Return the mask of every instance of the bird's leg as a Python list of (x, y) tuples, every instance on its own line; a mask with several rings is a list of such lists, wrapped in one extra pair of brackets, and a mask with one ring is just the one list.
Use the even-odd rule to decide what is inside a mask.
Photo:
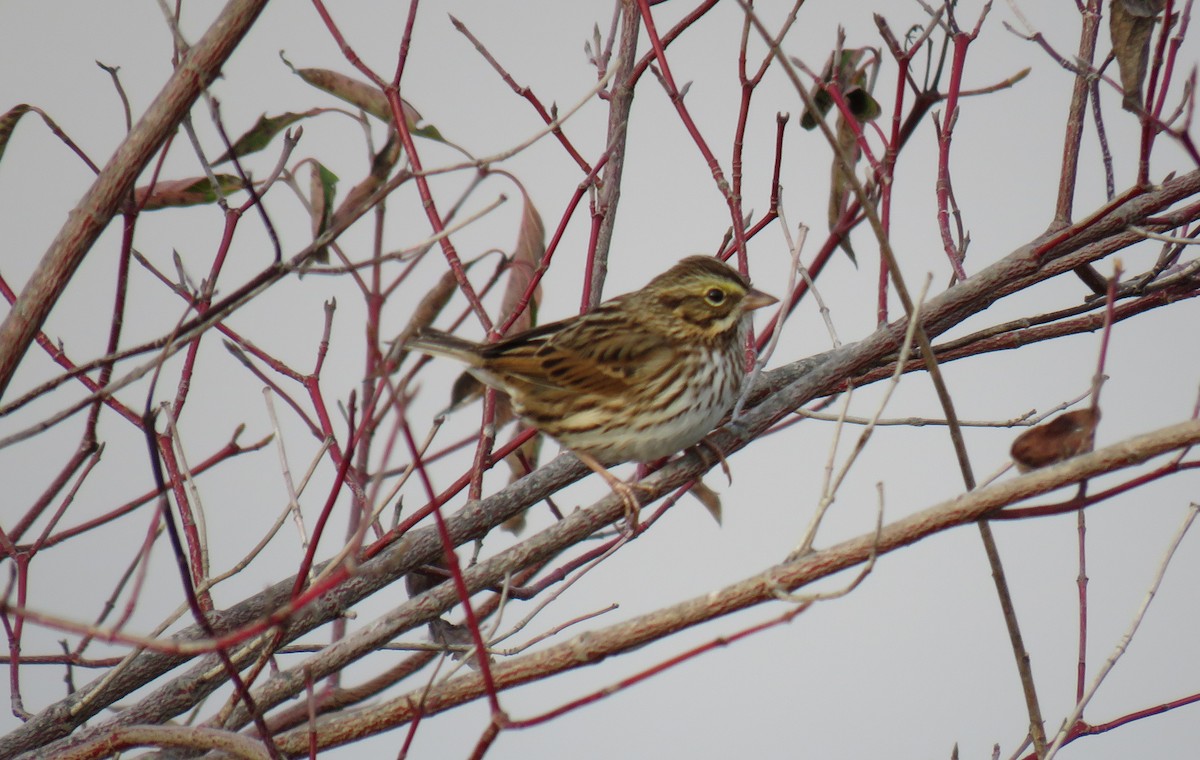
[(616, 477), (603, 465), (591, 455), (578, 451), (574, 451), (575, 456), (590, 469), (605, 480), (613, 492), (622, 498), (625, 509), (625, 516), (631, 531), (636, 532), (638, 528), (638, 516), (641, 505), (634, 493), (634, 489), (637, 485), (632, 486)]
[(707, 438), (703, 438), (695, 446), (697, 453), (704, 462), (706, 466), (710, 465), (708, 458), (700, 453), (702, 449), (715, 455), (721, 466), (722, 471), (726, 476), (729, 484), (732, 484), (732, 476), (730, 468), (721, 448)]

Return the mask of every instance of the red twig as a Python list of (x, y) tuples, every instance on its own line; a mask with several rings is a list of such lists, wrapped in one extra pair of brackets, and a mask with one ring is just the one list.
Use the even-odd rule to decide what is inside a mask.
[[(598, 159), (595, 164), (577, 186), (562, 215), (558, 226), (548, 242), (542, 258), (532, 275), (525, 291), (513, 309), (494, 332), (498, 336), (503, 336), (513, 324), (527, 308), (542, 279), (548, 268), (571, 218), (588, 189), (593, 186), (600, 171), (607, 164), (614, 147), (610, 145)], [(585, 278), (584, 305), (590, 296), (588, 285), (590, 278)], [(588, 249), (594, 252), (596, 225), (592, 225), (592, 244)], [(592, 271), (589, 264), (585, 271)]]
[[(422, 204), (434, 235), (441, 235), (445, 230), (445, 226), (434, 200), (417, 151), (408, 122), (404, 114), (399, 92), (401, 76), (404, 70), (414, 22), (419, 2), (415, 0), (410, 4), (410, 9), (401, 42), (401, 48), (394, 81), (390, 84), (386, 83), (373, 71), (365, 65), (346, 41), (321, 0), (311, 0), (326, 26), (349, 62), (372, 81), (386, 95), (392, 115), (393, 123), (402, 142), (412, 170)], [(483, 327), (489, 331), (492, 327), (492, 322), (467, 276), (461, 261), (449, 237), (443, 235), (439, 240), (439, 244), (460, 288), (467, 299)]]
[(716, 649), (730, 645), (742, 639), (790, 622), (809, 608), (811, 603), (794, 605), (777, 617), (745, 628), (730, 635), (720, 637), (659, 662), (654, 665), (604, 688), (565, 703), (553, 709), (533, 717), (519, 720), (510, 719), (507, 725), (512, 728), (526, 728), (543, 723), (579, 708), (599, 701), (683, 663)]
[[(1173, 18), (1173, 0), (1166, 0), (1161, 16), (1161, 30), (1149, 67), (1144, 104), (1145, 113), (1142, 117), (1142, 135), (1138, 174), (1138, 185), (1149, 185), (1149, 163), (1154, 141), (1159, 130), (1158, 121), (1168, 88), (1170, 71), (1163, 72), (1164, 53)], [(1163, 76), (1160, 91), (1160, 72)]]
[(349, 427), (347, 432), (345, 452), (341, 458), (335, 477), (310, 538), (302, 561), (297, 571), (292, 593), (292, 599), (297, 599), (309, 581), (308, 575), (315, 560), (315, 552), (346, 479), (356, 443), (363, 430), (355, 428), (356, 395), (352, 392), (349, 399), (347, 414)]
[(657, 32), (647, 0), (637, 0), (643, 22), (661, 72), (661, 79), (669, 97), (688, 133), (696, 145), (711, 173), (717, 188), (729, 206), (734, 236), (735, 247), (738, 252), (740, 270), (746, 273), (745, 246), (745, 231), (740, 198), (736, 197), (719, 164), (691, 115), (675, 82), (662, 41)]
[[(474, 470), (468, 470), (465, 474), (435, 497), (425, 506), (406, 518), (364, 551), (365, 557), (370, 558), (408, 531), (411, 527), (427, 517), (451, 498), (469, 485)], [(534, 429), (526, 429), (503, 446), (494, 451), (490, 458), (489, 467), (493, 466), (525, 443), (537, 433)]]
[(552, 126), (552, 133), (562, 146), (585, 174), (594, 175), (596, 170), (589, 166), (587, 162), (565, 135), (555, 119), (545, 108), (541, 101), (530, 87), (518, 85), (511, 75), (456, 16), (450, 15), (451, 24), (469, 40), (476, 49), (516, 94), (529, 102), (537, 114), (547, 126)]
[[(499, 703), (497, 690), (491, 673), (490, 660), (478, 621), (470, 600), (470, 594), (463, 579), (461, 567), (454, 549), (455, 545), (449, 534), (439, 505), (435, 505), (432, 511), (443, 548), (443, 559), (449, 572), (464, 613), (476, 650), (475, 659), (479, 666), (493, 717), (504, 714)], [(432, 501), (435, 492), (419, 454), (418, 448), (408, 425), (403, 425), (402, 430), (418, 473)]]
[(958, 104), (968, 48), (978, 35), (983, 19), (987, 12), (986, 7), (974, 30), (968, 33), (956, 29), (953, 35), (953, 53), (950, 74), (950, 82), (946, 96), (945, 116), (939, 136), (938, 180), (936, 185), (937, 219), (945, 251), (957, 278), (961, 280), (967, 277), (961, 261), (965, 255), (964, 240), (955, 245), (949, 227), (950, 211), (953, 195), (949, 169), (950, 149), (954, 125), (958, 115)]

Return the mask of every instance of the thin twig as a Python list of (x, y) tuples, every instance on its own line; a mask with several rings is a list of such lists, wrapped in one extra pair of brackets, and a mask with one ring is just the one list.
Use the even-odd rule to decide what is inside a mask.
[(1078, 700), (1070, 715), (1063, 721), (1063, 727), (1056, 735), (1053, 743), (1046, 752), (1044, 760), (1051, 760), (1068, 739), (1072, 730), (1081, 716), (1085, 708), (1127, 649), (1141, 624), (1164, 578), (1169, 564), (1175, 553), (1200, 511), (1200, 504), (1191, 503), (1183, 522), (1170, 543), (1143, 601), (1136, 612), (1128, 628), (1119, 640), (1113, 652), (1101, 667), (1082, 699)]

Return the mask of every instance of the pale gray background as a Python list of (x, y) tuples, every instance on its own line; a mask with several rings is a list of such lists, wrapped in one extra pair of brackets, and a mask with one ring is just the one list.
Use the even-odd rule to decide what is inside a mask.
[[(857, 592), (535, 729), (504, 733), (488, 757), (947, 757), (956, 741), (964, 758), (988, 758), (996, 741), (1006, 757), (1025, 734), (1025, 708), (982, 547), (974, 529), (962, 528), (886, 557)], [(722, 529), (688, 499), (649, 532), (578, 584), (535, 623), (537, 630), (616, 601), (622, 606), (597, 626), (721, 588), (784, 558), (810, 517), (834, 428), (808, 421), (733, 457), (734, 485), (710, 475), (726, 506)], [(539, 131), (541, 123), (451, 26), (446, 14), (461, 18), (520, 82), (566, 109), (595, 84), (581, 49), (594, 23), (608, 29), (611, 3), (427, 2), (421, 8), (402, 94), (448, 137), (480, 156), (507, 148)], [(1000, 3), (969, 55), (966, 87), (986, 86), (1032, 65), (1032, 74), (1011, 91), (964, 101), (952, 155), (955, 187), (973, 243), (966, 267), (973, 272), (1044, 230), (1053, 206), (1071, 76), (1000, 25), (1014, 16)], [(101, 164), (125, 132), (109, 77), (92, 63), (117, 64), (137, 117), (170, 73), (169, 35), (154, 3), (6, 3), (0, 7), (0, 109), (25, 101), (43, 107)], [(636, 287), (683, 255), (714, 250), (730, 220), (706, 168), (663, 93), (647, 76), (635, 100), (628, 161), (606, 295)], [(1050, 730), (1071, 709), (1075, 666), (1075, 518), (1066, 516), (996, 527)], [(1089, 511), (1092, 671), (1122, 633), (1197, 488), (1192, 474), (1154, 485)], [(1118, 326), (1112, 341), (1100, 446), (1189, 416), (1200, 372), (1193, 301)], [(213, 87), (230, 133), (236, 136), (261, 114), (339, 104), (302, 83), (278, 59), (352, 73), (309, 4), (296, 2), (271, 5)], [(11, 284), (21, 285), (90, 179), (88, 170), (31, 116), (21, 123), (0, 165), (0, 266)], [(1097, 723), (1200, 690), (1195, 652), (1197, 544), (1189, 535), (1136, 641), (1086, 714)], [(881, 480), (890, 520), (959, 494), (962, 484), (944, 428), (881, 428), (843, 489), (817, 544), (824, 546), (871, 529)], [(345, 399), (362, 374), (362, 303), (345, 279), (310, 277), (286, 281), (229, 320), (243, 334), (303, 370), (311, 366), (326, 298), (340, 305), (323, 386), (328, 399)], [(1086, 335), (952, 364), (945, 369), (962, 418), (1002, 420), (1054, 405), (1087, 389), (1099, 336)], [(677, 81), (694, 81), (686, 102), (727, 172), (737, 93), (734, 59), (741, 20), (737, 4), (725, 3), (669, 49)], [(217, 571), (242, 557), (286, 502), (275, 453), (269, 448), (201, 481)], [(144, 536), (119, 522), (34, 571), (30, 602), (37, 608), (87, 622)], [(257, 383), (209, 337), (183, 426), (192, 457), (203, 458), (244, 421), (249, 442), (270, 432)], [(927, 120), (900, 159), (892, 239), (910, 285), (933, 273), (935, 293), (948, 279), (934, 216), (935, 142)], [(504, 709), (518, 719), (549, 709), (697, 645), (779, 614), (783, 604), (723, 619), (611, 662), (502, 694)], [(119, 228), (106, 231), (45, 328), (88, 359), (104, 346)], [(851, 46), (880, 44), (870, 14), (884, 13), (898, 34), (926, 17), (914, 2), (809, 3), (786, 44), (813, 69), (822, 66), (841, 23)], [(820, 136), (788, 129), (783, 180), (788, 219), (812, 226), (806, 260), (824, 237), (829, 151)], [(1187, 757), (1200, 740), (1193, 706), (1066, 748), (1063, 758)], [(859, 270), (839, 254), (818, 283), (844, 342), (873, 330), (877, 247), (865, 230), (855, 233)], [(222, 230), (218, 211), (209, 209), (142, 215), (136, 247), (166, 268), (172, 247), (202, 275)], [(24, 511), (78, 435), (77, 419), (29, 444), (0, 451), (6, 493), (0, 516), (7, 523)], [(746, 145), (746, 208), (766, 209), (776, 111), (802, 111), (792, 88), (776, 70), (758, 90)], [(67, 522), (74, 524), (150, 487), (143, 446), (126, 424), (108, 419), (105, 467), (141, 480), (89, 481)], [(331, 9), (356, 52), (388, 79), (408, 7), (402, 3), (334, 2)], [(549, 138), (508, 162), (553, 230), (581, 174)], [(366, 170), (360, 128), (346, 118), (306, 120), (304, 141), (292, 159), (316, 155), (341, 177), (343, 194)], [(465, 757), (486, 722), (486, 705), (477, 703), (425, 721), (418, 732), (412, 757)], [(542, 319), (560, 318), (577, 310), (589, 219), (574, 217), (547, 282)], [(493, 178), (472, 200), (477, 209), (503, 192), (511, 199), (500, 212), (454, 237), (464, 257), (514, 243), (520, 198), (509, 183)], [(1077, 303), (1085, 292), (1066, 275), (999, 304), (955, 332)], [(215, 594), (226, 605), (292, 572), (300, 552), (289, 525), (264, 558)], [(182, 306), (142, 271), (134, 271), (131, 308), (157, 319), (127, 323), (126, 344), (155, 336)], [(179, 600), (178, 579), (163, 545), (131, 631), (147, 631)], [(810, 300), (791, 322), (773, 366), (828, 348), (829, 338)], [(1120, 191), (1134, 178), (1136, 123), (1108, 92), (1105, 107)], [(1023, 3), (1023, 9), (1063, 55), (1075, 50), (1078, 20), (1072, 3)], [(775, 227), (750, 243), (756, 284), (781, 296), (788, 257)], [(246, 219), (223, 282), (225, 291), (265, 263), (271, 251), (256, 219)], [(429, 233), (406, 186), (390, 204), (386, 249), (412, 245)], [(310, 225), (292, 196), (279, 187), (269, 200), (286, 256), (307, 243)], [(980, 476), (1004, 464), (1013, 430), (968, 430), (968, 443)], [(926, 375), (903, 381), (887, 416), (940, 415)], [(23, 669), (25, 705), (34, 711), (64, 696), (60, 667)], [(1082, 216), (1105, 198), (1093, 132), (1089, 126), (1075, 209)], [(571, 137), (591, 160), (603, 145), (606, 110), (593, 101), (567, 125)], [(42, 352), (32, 349), (9, 396), (54, 373)], [(284, 428), (294, 470), (302, 470), (317, 446), (298, 425)], [(395, 755), (403, 729), (329, 756)], [(195, 155), (179, 136), (163, 177), (199, 175)], [(216, 3), (186, 4), (184, 34), (195, 41), (215, 13)], [(59, 632), (28, 627), (25, 653), (58, 652)], [(370, 255), (371, 225), (361, 224), (341, 239), (355, 260)], [(0, 432), (17, 430), (66, 403), (62, 397), (0, 423)], [(1158, 151), (1153, 176), (1193, 168), (1172, 145)], [(568, 509), (605, 493), (592, 477), (558, 501)], [(692, 5), (670, 1), (653, 9), (662, 33)], [(478, 424), (475, 411), (465, 411), (438, 438), (449, 442)], [(437, 178), (438, 201), (447, 209), (467, 177)], [(194, 119), (212, 156), (220, 152), (206, 110), (196, 107)], [(876, 94), (891, 114), (895, 68), (885, 65)], [(326, 466), (303, 504), (315, 517), (331, 472)], [(446, 400), (442, 390), (427, 380), (423, 426)], [(1147, 268), (1158, 248), (1146, 245), (1125, 255), (1130, 271)], [(448, 149), (420, 142), (427, 166), (457, 160)], [(852, 412), (873, 412), (879, 388), (858, 393)], [(397, 298), (385, 317), (395, 331), (408, 319)], [(404, 595), (358, 609), (364, 623)], [(260, 177), (275, 161), (275, 148), (250, 162)], [(434, 471), (442, 486), (462, 471), (460, 461)], [(431, 283), (442, 265), (435, 255), (417, 273)], [(981, 3), (965, 2), (959, 18), (973, 25)], [(1180, 62), (1190, 70), (1200, 51), (1189, 41)], [(348, 670), (350, 680), (372, 673), (379, 660)], [(172, 397), (174, 376), (168, 371), (156, 398)], [(486, 551), (499, 551), (510, 539), (494, 536)], [(140, 407), (146, 385), (124, 397)]]

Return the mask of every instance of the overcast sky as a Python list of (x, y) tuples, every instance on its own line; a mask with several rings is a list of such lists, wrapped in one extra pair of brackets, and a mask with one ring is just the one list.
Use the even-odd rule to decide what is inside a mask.
[[(819, 604), (792, 622), (718, 649), (596, 704), (531, 729), (503, 733), (489, 758), (948, 757), (955, 742), (966, 759), (1012, 754), (1028, 720), (979, 532), (963, 527), (884, 557), (866, 582), (846, 598)], [(732, 457), (733, 484), (708, 476), (725, 501), (721, 528), (691, 498), (571, 589), (535, 622), (531, 635), (614, 602), (621, 607), (573, 631), (602, 626), (729, 585), (782, 560), (796, 544), (816, 505), (835, 426), (808, 420)], [(478, 156), (499, 153), (540, 133), (541, 121), (450, 23), (461, 19), (514, 78), (563, 112), (588, 97), (596, 83), (583, 44), (611, 24), (611, 3), (441, 1), (421, 4), (401, 93), (442, 135)], [(971, 242), (966, 271), (978, 271), (1044, 231), (1051, 220), (1072, 78), (1038, 48), (1003, 28), (1018, 21), (1000, 2), (969, 52), (963, 87), (985, 88), (1030, 67), (1030, 75), (1011, 89), (962, 101), (952, 154), (954, 187)], [(156, 3), (63, 2), (0, 5), (0, 111), (25, 102), (42, 108), (100, 165), (125, 132), (120, 102), (99, 62), (118, 67), (136, 119), (170, 75), (170, 37)], [(704, 162), (661, 88), (647, 75), (633, 101), (628, 156), (605, 296), (637, 287), (684, 255), (716, 250), (731, 220)], [(1069, 515), (996, 527), (1050, 731), (1073, 705), (1077, 638), (1075, 516)], [(1196, 476), (1183, 474), (1088, 512), (1091, 675), (1118, 642), (1197, 491)], [(1200, 383), (1199, 307), (1189, 300), (1118, 325), (1112, 337), (1098, 446), (1188, 418)], [(301, 81), (282, 63), (354, 73), (309, 3), (275, 3), (264, 13), (212, 88), (230, 134), (245, 132), (259, 115), (343, 105)], [(1194, 655), (1200, 544), (1187, 536), (1135, 642), (1085, 715), (1094, 724), (1200, 691), (1200, 665)], [(91, 172), (33, 117), (25, 117), (0, 161), (0, 273), (18, 291), (91, 179)], [(944, 427), (880, 427), (841, 492), (817, 541), (818, 548), (872, 530), (881, 482), (889, 521), (962, 493), (962, 481)], [(304, 372), (311, 368), (328, 298), (338, 305), (322, 390), (333, 405), (361, 386), (364, 301), (346, 277), (307, 276), (282, 283), (228, 321), (248, 339)], [(1100, 336), (1087, 334), (949, 364), (945, 373), (962, 419), (1005, 420), (1051, 408), (1088, 390)], [(746, 136), (744, 205), (757, 218), (768, 208), (776, 112), (790, 113), (781, 178), (787, 220), (811, 226), (806, 261), (826, 238), (830, 151), (820, 135), (795, 124), (803, 107), (787, 79), (774, 69), (756, 91)], [(742, 19), (737, 3), (725, 2), (668, 48), (675, 79), (691, 83), (685, 101), (727, 175), (739, 98), (735, 67)], [(144, 537), (148, 516), (67, 543), (68, 551), (40, 556), (31, 573), (30, 606), (86, 623), (94, 618)], [(199, 481), (217, 573), (243, 557), (287, 504), (276, 452), (270, 447)], [(190, 456), (201, 461), (246, 423), (245, 443), (272, 432), (260, 385), (211, 337), (206, 341), (183, 428)], [(931, 294), (950, 281), (936, 222), (934, 128), (927, 118), (899, 158), (891, 240), (911, 288), (932, 274)], [(783, 601), (712, 622), (614, 660), (502, 694), (503, 707), (518, 719), (555, 707), (691, 648), (781, 614)], [(113, 224), (93, 250), (45, 327), (82, 361), (104, 353), (121, 230)], [(898, 35), (928, 19), (916, 2), (807, 3), (784, 47), (813, 70), (823, 66), (841, 24), (849, 47), (881, 45), (871, 14), (882, 12)], [(839, 253), (817, 282), (841, 341), (851, 343), (874, 331), (878, 246), (865, 226), (853, 235), (858, 267)], [(143, 214), (135, 247), (173, 276), (173, 250), (197, 280), (205, 275), (223, 229), (219, 210), (206, 208)], [(143, 442), (129, 425), (111, 415), (101, 422), (107, 475), (89, 481), (63, 522), (74, 526), (150, 488)], [(1062, 758), (1182, 757), (1200, 743), (1194, 706), (1144, 720), (1064, 749)], [(79, 437), (78, 418), (28, 443), (0, 450), (5, 489), (0, 524), (10, 526), (41, 493)], [(501, 165), (520, 181), (552, 231), (583, 175), (555, 141), (544, 138)], [(331, 13), (362, 60), (390, 79), (407, 10), (406, 3), (330, 2)], [(360, 126), (333, 113), (307, 120), (292, 165), (314, 156), (339, 176), (342, 195), (369, 169)], [(570, 220), (545, 286), (542, 322), (577, 313), (590, 225), (585, 202)], [(453, 237), (464, 259), (514, 245), (521, 193), (497, 176), (472, 193), (467, 213), (507, 196), (500, 208)], [(486, 704), (474, 703), (421, 723), (411, 757), (466, 757), (487, 722)], [(1066, 274), (994, 305), (950, 335), (1078, 304), (1088, 292)], [(123, 346), (157, 337), (183, 312), (179, 300), (137, 268)], [(226, 606), (294, 572), (300, 552), (290, 524), (263, 557), (215, 595)], [(149, 632), (182, 598), (165, 542), (129, 630)], [(1137, 122), (1105, 88), (1104, 109), (1118, 192), (1136, 177)], [(789, 267), (786, 243), (776, 224), (750, 242), (751, 274), (759, 288), (782, 297)], [(772, 367), (828, 349), (832, 340), (810, 298), (789, 322)], [(226, 292), (270, 262), (271, 246), (257, 218), (243, 220), (220, 289)], [(383, 250), (411, 247), (430, 233), (411, 186), (389, 199)], [(1061, 54), (1074, 55), (1079, 30), (1074, 4), (1025, 2), (1021, 9)], [(286, 257), (311, 241), (310, 222), (293, 194), (281, 186), (268, 203)], [(884, 417), (942, 417), (928, 377), (920, 372), (903, 379)], [(1082, 218), (1106, 199), (1094, 126), (1088, 122), (1075, 208)], [(979, 476), (1003, 467), (1015, 431), (1005, 428), (968, 429), (967, 443)], [(399, 332), (415, 301), (445, 268), (435, 251), (383, 313), (385, 331)], [(565, 129), (590, 162), (603, 150), (608, 108), (592, 97)], [(456, 368), (444, 362), (427, 373), (413, 418), (419, 436), (446, 403)], [(25, 707), (35, 712), (65, 696), (60, 667), (24, 667)], [(303, 471), (320, 446), (277, 401), (293, 471)], [(0, 422), (2, 436), (23, 429), (80, 396), (76, 388)], [(57, 373), (42, 352), (33, 348), (4, 402)], [(197, 158), (181, 133), (163, 167), (163, 178), (199, 176)], [(370, 215), (340, 239), (351, 260), (370, 258), (375, 231)], [(395, 756), (406, 728), (327, 756)], [(1152, 179), (1195, 168), (1163, 138), (1152, 163)], [(27, 625), (23, 654), (57, 654), (62, 632)], [(183, 34), (195, 42), (211, 20), (218, 4), (185, 4)], [(561, 494), (560, 508), (589, 504), (607, 492), (595, 476)], [(463, 171), (433, 181), (439, 206), (449, 209), (472, 178)], [(886, 54), (875, 93), (889, 118), (895, 97), (896, 67)], [(363, 604), (353, 629), (406, 598), (398, 587)], [(463, 410), (438, 435), (447, 444), (478, 428), (478, 410)], [(206, 109), (198, 104), (192, 114), (209, 157), (223, 152)], [(327, 458), (302, 506), (314, 520), (333, 472)], [(1122, 253), (1127, 272), (1147, 270), (1160, 250), (1155, 243)], [(653, 7), (660, 33), (695, 6), (674, 0)], [(443, 145), (420, 141), (426, 166), (456, 163), (460, 155)], [(397, 653), (351, 666), (346, 681), (367, 678), (396, 661)], [(882, 394), (879, 386), (855, 394), (849, 414), (872, 415)], [(257, 178), (271, 172), (279, 141), (247, 162)], [(461, 457), (432, 469), (442, 488), (470, 463)], [(1200, 48), (1187, 40), (1177, 67), (1191, 72)], [(178, 367), (167, 371), (155, 399), (172, 399)], [(960, 2), (962, 24), (973, 26), (982, 4)], [(141, 382), (123, 397), (139, 410), (149, 387)], [(535, 508), (528, 531), (549, 525), (549, 513)], [(512, 537), (494, 536), (484, 554), (511, 546)], [(837, 457), (843, 460), (858, 429), (849, 429)]]

